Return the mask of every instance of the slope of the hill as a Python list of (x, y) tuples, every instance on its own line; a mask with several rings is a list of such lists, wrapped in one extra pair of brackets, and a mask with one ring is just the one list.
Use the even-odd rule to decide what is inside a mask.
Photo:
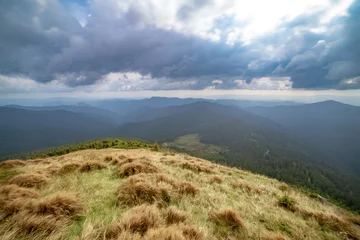
[[(166, 108), (158, 118), (142, 122), (125, 124), (119, 127), (117, 137), (132, 137), (161, 142), (172, 142), (176, 139), (189, 135), (198, 135), (200, 143), (214, 145), (225, 149), (215, 154), (197, 154), (192, 151), (186, 151), (199, 157), (204, 157), (218, 162), (240, 167), (284, 181), (312, 189), (326, 195), (355, 210), (360, 211), (360, 193), (359, 178), (351, 174), (328, 161), (321, 152), (289, 133), (281, 126), (268, 119), (261, 117), (244, 110), (234, 107), (206, 102), (198, 102), (191, 104)], [(163, 116), (164, 111), (169, 115)]]
[(307, 195), (279, 181), (238, 169), (215, 164), (205, 160), (186, 155), (167, 152), (156, 152), (146, 149), (105, 149), (101, 150), (84, 150), (57, 157), (24, 161), (18, 160), (10, 160), (0, 164), (0, 239), (193, 239), (335, 239), (360, 239), (360, 217), (332, 205), (317, 195)]

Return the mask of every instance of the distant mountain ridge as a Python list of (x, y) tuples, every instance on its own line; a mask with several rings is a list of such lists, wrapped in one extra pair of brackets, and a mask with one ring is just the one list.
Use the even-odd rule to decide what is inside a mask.
[(294, 134), (317, 147), (324, 152), (328, 153), (329, 159), (333, 159), (334, 162), (351, 171), (352, 171), (360, 176), (360, 107), (341, 103), (334, 101), (326, 101), (317, 103), (294, 106), (258, 107), (247, 108), (247, 110), (260, 116), (265, 117), (283, 126)]

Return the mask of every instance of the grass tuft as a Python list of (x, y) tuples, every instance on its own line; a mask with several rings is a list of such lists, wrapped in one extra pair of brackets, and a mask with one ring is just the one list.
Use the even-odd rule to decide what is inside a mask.
[(85, 163), (80, 166), (79, 171), (82, 172), (89, 172), (95, 170), (106, 169), (107, 167), (106, 165), (98, 161), (89, 161)]
[(147, 178), (147, 174), (139, 174), (130, 177), (123, 182), (118, 191), (118, 203), (123, 204), (129, 206), (133, 206), (140, 205), (146, 203), (152, 204), (156, 202), (160, 204), (165, 204), (170, 202), (173, 197), (170, 192), (168, 188), (166, 188), (155, 182), (151, 183), (149, 178)]
[(177, 187), (180, 194), (185, 195), (190, 195), (195, 196), (199, 191), (199, 189), (192, 184), (188, 182), (180, 182)]
[(223, 179), (219, 176), (212, 176), (209, 178), (209, 182), (210, 184), (217, 183), (219, 184), (223, 182)]
[(278, 205), (281, 207), (293, 212), (296, 210), (295, 205), (295, 200), (287, 195), (285, 195), (281, 197), (278, 200)]
[(236, 230), (239, 229), (244, 228), (244, 225), (242, 220), (238, 214), (234, 211), (230, 209), (226, 209), (226, 210), (210, 212), (209, 215), (210, 220), (216, 224), (220, 226), (228, 227), (232, 230)]
[(13, 184), (17, 185), (21, 187), (26, 187), (30, 188), (35, 187), (39, 187), (44, 185), (50, 182), (52, 180), (51, 179), (41, 174), (31, 173), (24, 173), (15, 176), (9, 179), (8, 182), (9, 184)]
[(166, 222), (168, 225), (182, 223), (186, 222), (187, 218), (187, 217), (186, 213), (179, 210), (175, 207), (173, 206), (171, 206), (164, 210), (163, 214)]
[(32, 189), (23, 188), (16, 185), (4, 185), (0, 187), (0, 220), (1, 220), (13, 214), (18, 212), (27, 204), (29, 199), (35, 199), (39, 197), (39, 193), (36, 191)]
[(33, 201), (32, 203), (25, 207), (26, 211), (31, 214), (40, 215), (51, 215), (58, 219), (65, 217), (69, 219), (78, 219), (83, 216), (86, 212), (86, 208), (84, 204), (77, 198), (71, 195), (64, 193), (44, 198), (37, 201)]
[(12, 168), (18, 166), (22, 166), (26, 165), (26, 161), (22, 160), (8, 160), (6, 161), (0, 162), (0, 168), (3, 169), (7, 169)]
[(126, 177), (141, 173), (156, 173), (160, 170), (151, 164), (144, 164), (140, 162), (131, 162), (133, 163), (128, 163), (124, 164), (119, 168), (118, 175), (120, 177)]

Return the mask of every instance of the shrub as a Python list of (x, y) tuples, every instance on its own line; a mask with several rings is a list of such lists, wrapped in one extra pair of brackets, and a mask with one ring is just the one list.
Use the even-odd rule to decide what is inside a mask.
[(158, 151), (156, 152), (160, 151), (160, 147), (158, 143), (156, 142), (155, 142), (152, 147), (153, 152), (154, 151)]
[(237, 214), (235, 211), (228, 209), (226, 210), (225, 210), (214, 212), (210, 212), (209, 215), (210, 220), (214, 222), (216, 224), (221, 226), (228, 227), (232, 230), (236, 230), (242, 228), (244, 228), (244, 225), (241, 219)]
[(21, 187), (30, 187), (28, 188), (35, 187), (39, 187), (45, 184), (50, 182), (51, 180), (47, 177), (43, 175), (34, 173), (24, 173), (15, 176), (8, 180), (8, 183), (13, 184), (15, 184)]
[(295, 211), (295, 200), (288, 196), (289, 195), (284, 195), (284, 196), (279, 198), (278, 200), (278, 204), (279, 206), (291, 211)]
[(290, 187), (285, 183), (281, 183), (278, 188), (280, 189), (278, 190), (285, 191), (289, 191), (290, 189)]

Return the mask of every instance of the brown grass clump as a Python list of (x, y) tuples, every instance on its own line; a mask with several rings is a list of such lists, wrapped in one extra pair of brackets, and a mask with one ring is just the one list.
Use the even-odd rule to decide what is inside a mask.
[(17, 212), (26, 205), (28, 200), (33, 199), (35, 199), (39, 197), (39, 193), (34, 190), (20, 187), (16, 185), (5, 185), (0, 187), (0, 220)]
[(240, 217), (236, 212), (230, 209), (226, 209), (228, 210), (224, 210), (215, 212), (210, 212), (209, 215), (210, 220), (212, 221), (216, 224), (222, 226), (228, 227), (232, 230), (236, 230), (239, 229), (244, 228), (244, 225), (241, 218)]
[(288, 238), (286, 238), (280, 234), (279, 233), (267, 232), (266, 234), (262, 235), (260, 239), (263, 240), (285, 240)]
[(133, 208), (129, 210), (127, 215), (126, 216), (122, 218), (121, 224), (125, 230), (135, 233), (138, 233), (143, 236), (148, 230), (153, 228), (157, 228), (163, 225), (164, 225), (164, 221), (159, 210), (156, 206), (152, 205), (142, 205)]
[(51, 215), (58, 219), (64, 218), (73, 219), (77, 219), (85, 214), (86, 208), (84, 204), (80, 200), (75, 197), (64, 193), (65, 194), (52, 196), (36, 201), (34, 201), (25, 208), (25, 209), (29, 214), (33, 214), (41, 216), (46, 215)]
[(121, 177), (126, 177), (137, 174), (142, 173), (156, 173), (160, 171), (159, 169), (151, 164), (145, 164), (138, 162), (131, 162), (133, 163), (128, 163), (121, 165), (120, 169), (119, 167), (118, 176)]
[(163, 212), (164, 218), (165, 220), (168, 225), (174, 224), (183, 223), (187, 220), (187, 214), (177, 209), (176, 207), (172, 206), (168, 208)]
[(22, 160), (9, 160), (1, 162), (0, 163), (0, 168), (6, 169), (11, 168), (18, 166), (22, 166), (26, 165), (26, 161)]
[(135, 175), (128, 178), (127, 180), (123, 182), (118, 191), (118, 203), (130, 206), (134, 206), (139, 205), (146, 203), (152, 204), (156, 202), (160, 204), (164, 204), (169, 202), (173, 197), (170, 189), (167, 188), (158, 184), (148, 177), (148, 174), (142, 174)]
[(120, 221), (110, 224), (106, 229), (104, 235), (106, 239), (120, 239), (120, 235), (125, 232), (127, 233), (136, 234), (142, 236), (150, 229), (154, 228), (158, 228), (164, 225), (164, 220), (161, 215), (160, 210), (156, 206), (144, 204), (133, 208), (124, 214)]
[(113, 159), (113, 157), (109, 155), (110, 156), (105, 156), (104, 161), (107, 162), (111, 162)]
[(209, 182), (210, 184), (217, 183), (219, 184), (223, 182), (223, 179), (221, 177), (217, 176), (212, 176), (209, 178)]
[(315, 219), (319, 224), (321, 226), (327, 226), (331, 228), (332, 230), (337, 231), (342, 231), (346, 233), (351, 239), (360, 239), (360, 236), (358, 232), (353, 228), (352, 223), (341, 218), (333, 214), (327, 214), (320, 212), (312, 212), (304, 210), (297, 210), (305, 217), (311, 217)]
[(285, 183), (281, 183), (278, 188), (280, 189), (278, 190), (285, 191), (289, 191), (290, 189), (289, 185), (288, 185)]
[(177, 187), (178, 190), (180, 194), (185, 195), (190, 195), (195, 196), (199, 191), (199, 189), (192, 184), (188, 182), (180, 182)]
[(215, 171), (210, 168), (206, 166), (204, 166), (199, 163), (187, 162), (185, 162), (178, 165), (181, 166), (183, 168), (191, 170), (195, 172), (196, 172), (213, 173), (215, 173), (213, 172)]
[(188, 240), (202, 240), (204, 237), (202, 233), (194, 226), (188, 225), (184, 225), (182, 228), (184, 238)]
[(95, 170), (106, 169), (107, 167), (106, 165), (98, 161), (89, 161), (81, 165), (81, 167), (79, 169), (80, 172), (89, 172)]
[(67, 174), (75, 171), (79, 169), (82, 165), (79, 163), (75, 162), (73, 163), (69, 163), (65, 164), (59, 169), (58, 170), (56, 173), (60, 175), (65, 174)]
[(15, 239), (19, 237), (25, 237), (28, 239), (46, 239), (50, 235), (59, 232), (65, 228), (68, 222), (64, 219), (58, 219), (51, 215), (40, 215), (30, 214), (26, 212), (20, 212), (12, 217), (12, 218), (7, 224), (9, 225), (5, 228), (8, 228), (10, 232), (13, 232)]
[(233, 183), (231, 184), (233, 188), (238, 188), (243, 190), (247, 192), (247, 193), (251, 193), (254, 189), (250, 184), (243, 182), (235, 182), (237, 183)]
[(197, 194), (199, 190), (195, 186), (188, 182), (179, 182), (164, 174), (148, 174), (141, 173), (131, 176), (123, 182), (120, 186), (118, 190), (118, 203), (130, 206), (134, 206), (139, 205), (146, 203), (152, 204), (155, 203), (162, 205), (166, 204), (175, 199), (180, 198), (185, 195), (189, 195), (193, 196)]
[(183, 235), (182, 231), (179, 228), (172, 226), (168, 227), (166, 227), (154, 229), (152, 229), (144, 236), (144, 240), (161, 240), (159, 239), (166, 240), (186, 240), (186, 239)]
[(43, 175), (34, 173), (24, 173), (15, 176), (8, 180), (8, 183), (11, 184), (15, 184), (21, 187), (30, 187), (28, 188), (35, 187), (39, 187), (50, 182), (51, 181), (50, 178), (47, 177)]

